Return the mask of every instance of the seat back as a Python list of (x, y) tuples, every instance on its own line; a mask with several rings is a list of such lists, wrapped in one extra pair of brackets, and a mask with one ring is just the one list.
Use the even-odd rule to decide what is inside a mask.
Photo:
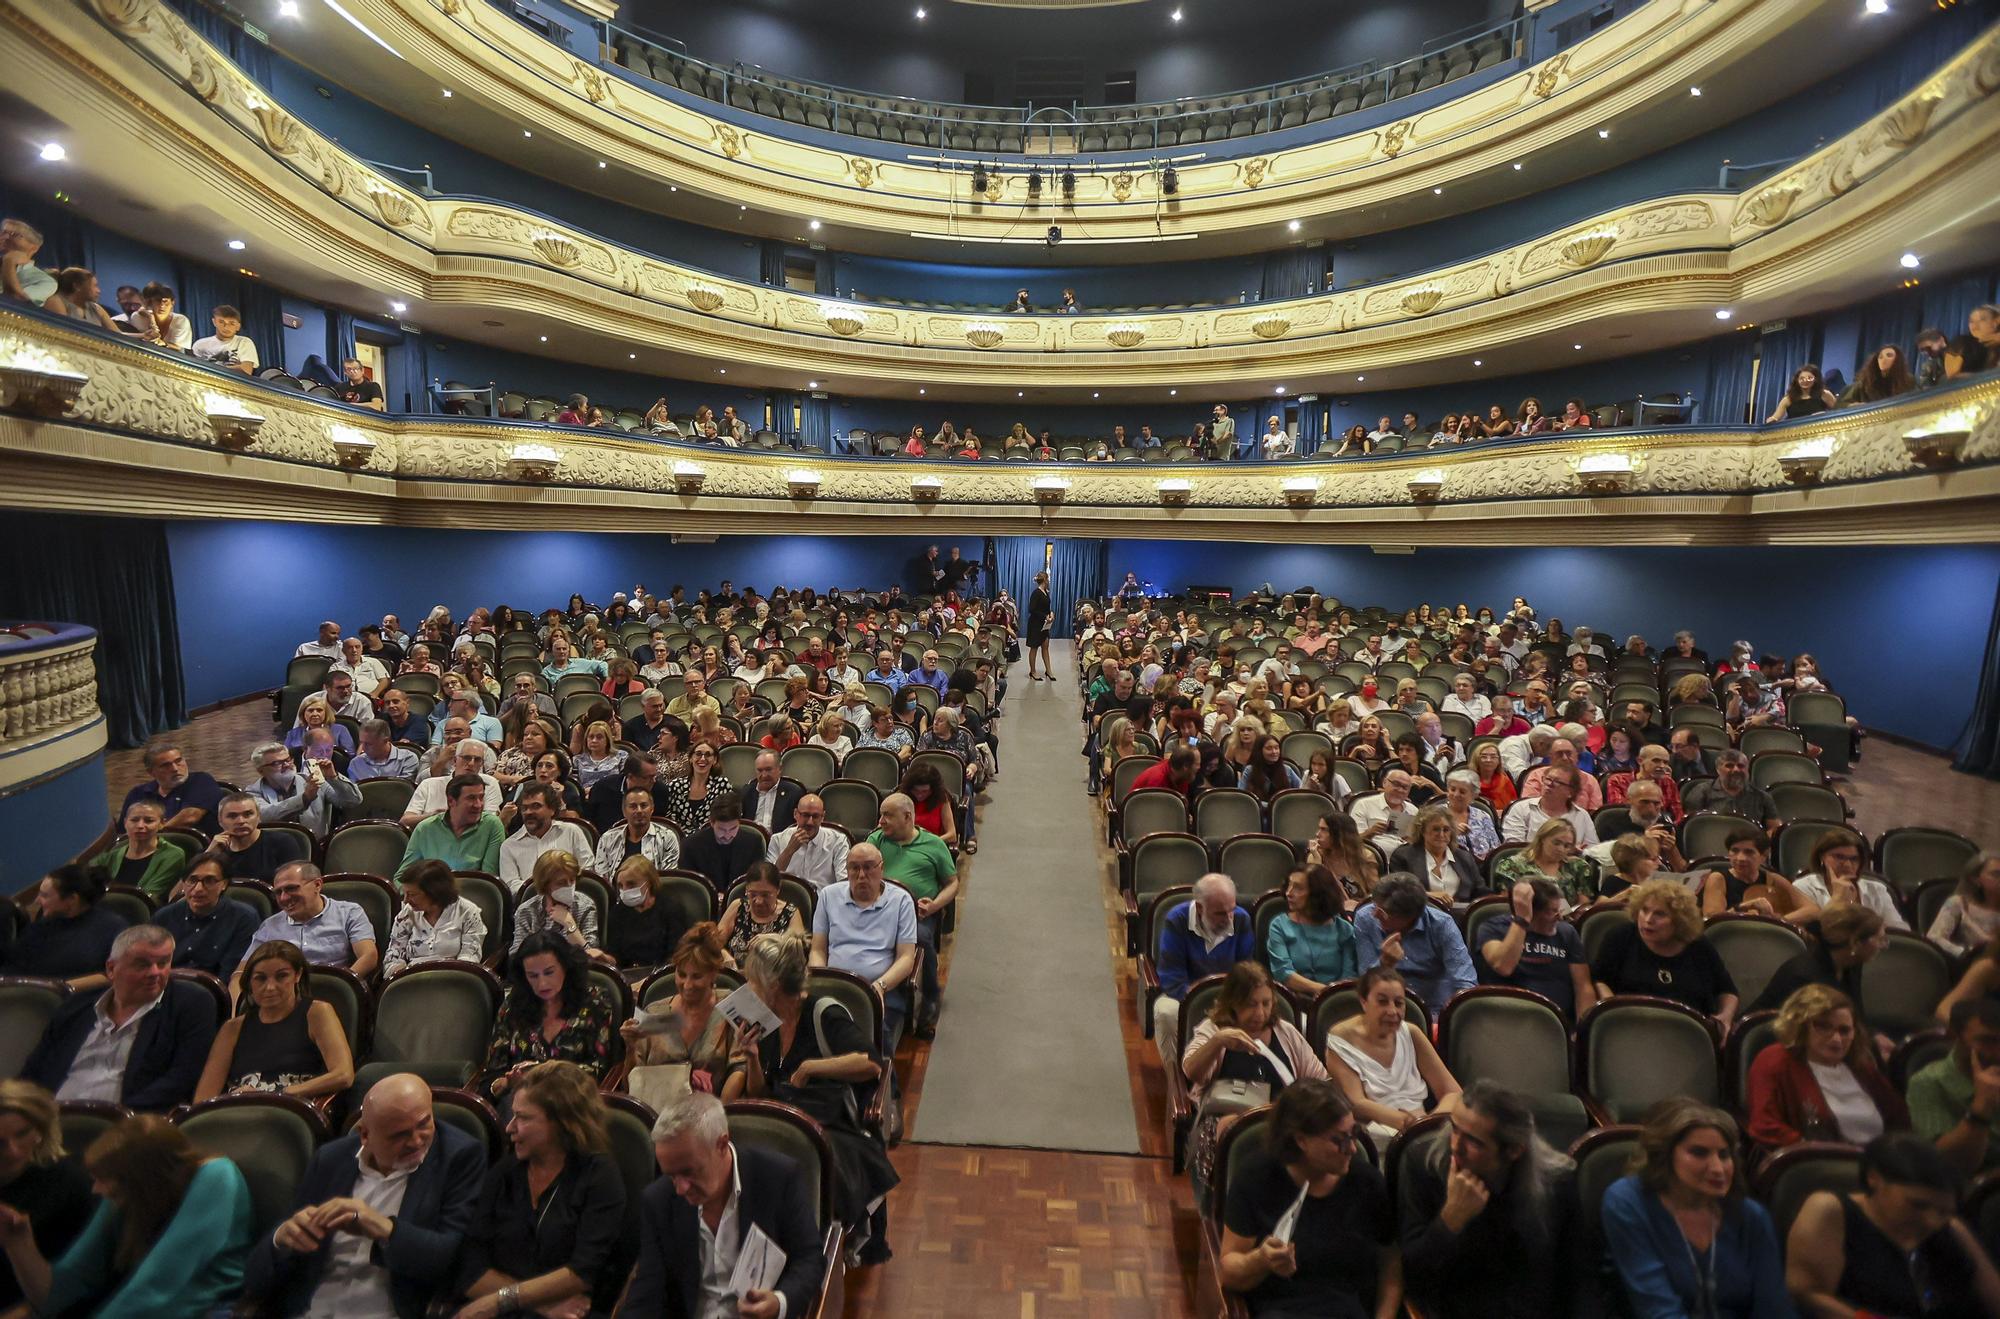
[(1280, 791), (1270, 802), (1270, 834), (1288, 841), (1299, 853), (1315, 838), (1321, 820), (1334, 809), (1331, 798), (1325, 793), (1304, 789)]
[(843, 776), (870, 784), (884, 795), (894, 792), (900, 782), (902, 771), (901, 763), (894, 753), (879, 747), (868, 747), (851, 750), (842, 767)]
[(1784, 782), (1775, 784), (1768, 790), (1780, 819), (1788, 824), (1799, 821), (1809, 821), (1844, 824), (1846, 817), (1845, 805), (1839, 793), (1832, 789), (1818, 784)]
[(1114, 803), (1121, 803), (1129, 794), (1135, 781), (1157, 762), (1156, 757), (1144, 755), (1130, 755), (1116, 762), (1112, 767), (1111, 784), (1111, 798)]
[(1773, 865), (1787, 877), (1796, 878), (1808, 871), (1812, 848), (1828, 833), (1848, 832), (1844, 824), (1808, 819), (1782, 825), (1774, 840)]
[(492, 875), (474, 871), (462, 871), (455, 874), (460, 896), (472, 902), (480, 911), (485, 933), (481, 948), (482, 958), (491, 958), (502, 950), (511, 936), (514, 896), (504, 883)]
[(131, 1115), (129, 1110), (115, 1103), (88, 1101), (65, 1101), (59, 1105), (59, 1131), (66, 1154), (79, 1161), (96, 1139)]
[(1194, 801), (1194, 832), (1205, 841), (1213, 845), (1220, 845), (1237, 836), (1261, 832), (1263, 826), (1262, 807), (1258, 799), (1248, 792), (1240, 789), (1211, 789), (1201, 793)]
[(374, 929), (378, 953), (386, 951), (400, 900), (397, 893), (388, 880), (374, 874), (333, 874), (326, 878), (323, 887), (324, 897), (353, 903), (361, 907)]
[(1957, 877), (1978, 849), (1964, 836), (1942, 829), (1914, 826), (1888, 830), (1877, 842), (1875, 852), (1877, 866), (1886, 881), (1899, 893), (1909, 893), (1926, 880)]
[(1688, 816), (1681, 824), (1680, 846), (1684, 855), (1690, 858), (1727, 855), (1726, 838), (1732, 833), (1745, 826), (1747, 822), (1741, 817), (1713, 812), (1704, 812)]
[(449, 1087), (432, 1087), (433, 1112), (437, 1122), (455, 1127), (478, 1142), (485, 1150), (490, 1161), (497, 1156), (501, 1147), (502, 1126), (494, 1108), (487, 1100), (472, 1091)]
[(126, 925), (130, 926), (150, 923), (154, 909), (152, 901), (140, 890), (135, 887), (120, 885), (113, 885), (108, 887), (100, 900), (106, 909), (119, 915)]
[(783, 776), (794, 780), (809, 792), (817, 792), (839, 773), (833, 754), (827, 748), (815, 745), (801, 745), (787, 749), (780, 758), (780, 769)]
[(953, 803), (954, 808), (962, 811), (966, 788), (965, 778), (966, 766), (956, 755), (940, 750), (918, 751), (912, 758), (910, 767), (928, 766), (936, 770), (947, 794)]
[(836, 1174), (828, 1140), (819, 1124), (800, 1110), (784, 1104), (760, 1100), (738, 1100), (726, 1106), (730, 1135), (736, 1143), (780, 1154), (792, 1162), (800, 1185), (816, 1209), (816, 1227), (823, 1233), (834, 1223), (834, 1182)]
[(69, 993), (66, 984), (60, 980), (9, 976), (0, 978), (0, 1075), (17, 1076), (42, 1036), (50, 1020)]
[(1716, 1042), (1707, 1018), (1677, 1003), (1650, 996), (1621, 996), (1596, 1004), (1579, 1023), (1576, 1037), (1577, 1075), (1586, 1095), (1596, 1102), (1610, 1122), (1637, 1121), (1660, 1099), (1679, 1095), (1716, 1105), (1721, 1100), (1720, 1065)]
[[(1639, 1128), (1635, 1125), (1618, 1125), (1592, 1129), (1571, 1145), (1570, 1154), (1575, 1167), (1573, 1183), (1578, 1211), (1575, 1248), (1569, 1254), (1586, 1276), (1580, 1279), (1574, 1292), (1587, 1303), (1578, 1313), (1623, 1313), (1621, 1308), (1603, 1306), (1602, 1299), (1615, 1295), (1622, 1301), (1622, 1289), (1609, 1268), (1601, 1217), (1601, 1203), (1610, 1186), (1628, 1174), (1639, 1143)], [(1592, 1299), (1601, 1302), (1593, 1308), (1587, 1305)]]
[(1726, 1090), (1733, 1100), (1732, 1112), (1749, 1113), (1749, 1072), (1758, 1055), (1766, 1046), (1777, 1041), (1776, 1029), (1777, 1009), (1766, 1010), (1745, 1013), (1738, 1017), (1728, 1035), (1724, 1048), (1724, 1069)]
[(1235, 883), (1240, 901), (1249, 902), (1265, 894), (1282, 891), (1296, 858), (1291, 845), (1284, 840), (1268, 834), (1248, 834), (1232, 838), (1222, 846), (1219, 866)]
[[(668, 921), (669, 926), (685, 930), (700, 922), (718, 919), (717, 900), (714, 890), (703, 879), (688, 873), (669, 872), (662, 875), (656, 901), (665, 904), (671, 915)], [(803, 908), (809, 922), (811, 907)], [(613, 903), (616, 909), (623, 910), (623, 903)]]
[(394, 876), (408, 845), (408, 835), (399, 824), (392, 821), (361, 820), (338, 827), (328, 839), (324, 869), (328, 873), (372, 874), (386, 878)]
[(502, 994), (499, 980), (477, 964), (457, 961), (434, 961), (412, 966), (379, 988), (369, 1062), (391, 1064), (437, 1064), (442, 1070), (460, 1074), (456, 1085), (465, 1083), (484, 1059)]
[[(1770, 726), (1744, 727), (1739, 738), (1739, 748), (1753, 758), (1762, 754), (1779, 752), (1801, 755), (1806, 753), (1805, 738), (1793, 729)], [(1815, 781), (1801, 778), (1800, 782)]]
[(1152, 897), (1179, 886), (1190, 886), (1209, 870), (1207, 849), (1201, 841), (1187, 833), (1162, 833), (1141, 838), (1131, 851), (1132, 888), (1136, 900), (1142, 904)]
[(1273, 1111), (1270, 1105), (1241, 1115), (1221, 1136), (1217, 1145), (1210, 1180), (1210, 1195), (1208, 1204), (1197, 1206), (1198, 1212), (1207, 1218), (1220, 1220), (1226, 1200), (1226, 1185), (1231, 1172), (1244, 1166), (1264, 1149), (1266, 1131)]
[[(787, 876), (780, 876), (780, 900), (794, 904), (806, 926), (810, 929), (817, 898), (817, 892), (803, 881)], [(741, 899), (747, 887), (748, 879), (739, 879), (732, 883), (720, 902), (720, 908), (725, 912), (730, 904)], [(697, 876), (676, 874), (675, 878), (706, 889), (706, 883)]]
[(752, 743), (734, 743), (722, 747), (718, 754), (720, 772), (741, 791), (755, 782), (755, 763), (762, 750)]
[(1570, 1071), (1568, 1029), (1559, 1011), (1546, 998), (1509, 986), (1479, 986), (1459, 993), (1444, 1007), (1439, 1020), (1439, 1051), (1448, 1069), (1462, 1086), (1486, 1078), (1522, 1094), (1567, 1094)]
[(1143, 789), (1129, 795), (1120, 808), (1120, 836), (1128, 848), (1150, 833), (1185, 833), (1189, 831), (1188, 804), (1174, 791), (1163, 789)]
[(1936, 1007), (1954, 983), (1952, 962), (1943, 949), (1914, 933), (1890, 930), (1884, 948), (1861, 967), (1861, 991), (1869, 1028), (1898, 1038), (1932, 1025)]
[[(1203, 977), (1190, 985), (1182, 1001), (1177, 1039), (1187, 1042), (1199, 1023), (1211, 1012), (1227, 978), (1222, 973)], [(1300, 1029), (1300, 1012), (1296, 1002), (1283, 987), (1274, 987), (1274, 1010), (1278, 1018)]]
[(344, 968), (331, 966), (313, 966), (310, 973), (312, 997), (333, 1007), (340, 1021), (353, 1059), (366, 1057), (369, 1033), (372, 1027), (374, 1000), (360, 978)]
[(1755, 1003), (1775, 973), (1785, 962), (1808, 950), (1805, 940), (1790, 924), (1774, 918), (1747, 914), (1731, 913), (1713, 917), (1706, 926), (1706, 938), (1722, 960), (1736, 986), (1742, 1003)]
[(331, 1134), (319, 1112), (299, 1099), (277, 1094), (230, 1094), (209, 1100), (177, 1114), (175, 1123), (202, 1152), (229, 1159), (242, 1174), (248, 1186), (253, 1211), (253, 1238), (268, 1233), (290, 1213), (296, 1192), (320, 1143)]
[(818, 790), (824, 804), (827, 821), (846, 829), (850, 834), (864, 837), (877, 826), (882, 795), (873, 784), (853, 778), (837, 778), (823, 784)]
[(414, 793), (414, 784), (405, 780), (393, 778), (366, 779), (358, 785), (362, 799), (361, 804), (349, 812), (350, 819), (372, 821), (382, 820), (393, 821), (399, 820)]
[(274, 914), (276, 910), (275, 900), (269, 885), (257, 880), (238, 880), (231, 883), (225, 891), (224, 897), (244, 904), (257, 913), (260, 922)]
[(1324, 733), (1308, 730), (1292, 732), (1282, 739), (1281, 748), (1285, 759), (1303, 775), (1309, 771), (1312, 755), (1325, 754), (1331, 759), (1335, 753), (1330, 740)]
[(1794, 783), (1823, 784), (1824, 774), (1817, 760), (1800, 752), (1768, 751), (1751, 758), (1750, 781), (1753, 786), (1767, 789), (1775, 783)]
[[(1333, 1025), (1360, 1014), (1362, 1009), (1356, 980), (1336, 982), (1322, 990), (1313, 1003), (1311, 1014), (1312, 1028), (1307, 1037), (1319, 1048), (1324, 1049), (1327, 1033)], [(1405, 1002), (1405, 1022), (1428, 1029), (1431, 1019), (1428, 1007), (1418, 995), (1406, 989)]]
[(1791, 1226), (1803, 1204), (1815, 1192), (1828, 1191), (1841, 1196), (1861, 1189), (1860, 1150), (1852, 1145), (1827, 1142), (1806, 1142), (1778, 1151), (1759, 1168), (1756, 1180), (1757, 1194), (1770, 1213), (1780, 1243), (1786, 1240)]

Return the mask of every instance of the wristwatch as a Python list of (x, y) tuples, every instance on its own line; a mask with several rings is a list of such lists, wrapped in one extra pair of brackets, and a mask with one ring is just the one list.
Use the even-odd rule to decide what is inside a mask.
[(500, 1289), (496, 1295), (499, 1314), (504, 1315), (511, 1313), (517, 1308), (518, 1289), (513, 1284)]

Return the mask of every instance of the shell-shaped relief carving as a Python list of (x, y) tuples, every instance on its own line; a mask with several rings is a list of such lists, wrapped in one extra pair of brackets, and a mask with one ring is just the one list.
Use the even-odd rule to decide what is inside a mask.
[(967, 342), (980, 349), (991, 349), (996, 347), (1004, 340), (1004, 333), (999, 326), (986, 323), (975, 323), (964, 327), (963, 336)]
[(102, 21), (119, 33), (130, 36), (145, 35), (153, 30), (153, 16), (160, 11), (156, 0), (92, 0), (92, 4)]
[(1245, 163), (1243, 175), (1246, 186), (1253, 188), (1259, 187), (1266, 177), (1269, 169), (1269, 159), (1260, 157)]
[(846, 307), (833, 307), (825, 310), (823, 317), (826, 326), (835, 333), (844, 337), (851, 337), (861, 332), (866, 326), (865, 314), (855, 309)]
[(1783, 222), (1790, 214), (1803, 192), (1803, 182), (1794, 178), (1788, 178), (1766, 186), (1747, 196), (1738, 206), (1737, 220), (1749, 222), (1763, 228), (1773, 227)]
[(1398, 305), (1409, 314), (1416, 316), (1424, 315), (1434, 309), (1441, 301), (1444, 295), (1443, 289), (1435, 285), (1422, 285), (1404, 292), (1398, 300)]
[(1291, 318), (1280, 313), (1272, 312), (1261, 316), (1252, 321), (1251, 326), (1252, 331), (1258, 338), (1268, 340), (1279, 338), (1292, 328)]
[(871, 186), (874, 180), (876, 169), (874, 163), (861, 156), (848, 157), (847, 167), (857, 186), (865, 189)]
[(534, 236), (530, 242), (536, 252), (552, 265), (567, 269), (579, 265), (583, 258), (583, 251), (575, 241), (566, 236), (552, 233), (542, 233)]
[(724, 291), (710, 285), (690, 281), (683, 290), (683, 295), (691, 306), (704, 313), (711, 313), (717, 310), (724, 304)]
[(382, 220), (393, 228), (410, 228), (418, 218), (420, 207), (399, 190), (379, 182), (372, 182), (366, 187), (369, 196)]
[(1578, 233), (1563, 242), (1558, 254), (1563, 263), (1575, 269), (1584, 269), (1603, 259), (1617, 242), (1618, 232), (1614, 226)]
[(1906, 98), (1888, 110), (1882, 118), (1882, 132), (1887, 141), (1896, 147), (1907, 147), (1914, 144), (1925, 133), (1943, 99), (1943, 90), (1933, 87)]
[(273, 153), (283, 157), (293, 157), (307, 154), (312, 148), (311, 136), (299, 121), (277, 107), (260, 100), (251, 110), (267, 146)]
[(1970, 72), (1970, 81), (1979, 95), (1988, 95), (2000, 89), (2000, 42), (1987, 42), (1979, 54)]
[(1106, 332), (1105, 339), (1116, 347), (1123, 349), (1135, 348), (1145, 342), (1148, 333), (1146, 327), (1136, 324), (1120, 324), (1110, 327)]
[(1405, 120), (1391, 125), (1383, 132), (1380, 141), (1380, 149), (1385, 157), (1393, 159), (1404, 149), (1413, 130), (1413, 122)]
[(186, 81), (191, 91), (207, 104), (215, 102), (221, 91), (220, 75), (213, 61), (203, 56), (196, 56), (190, 60)]

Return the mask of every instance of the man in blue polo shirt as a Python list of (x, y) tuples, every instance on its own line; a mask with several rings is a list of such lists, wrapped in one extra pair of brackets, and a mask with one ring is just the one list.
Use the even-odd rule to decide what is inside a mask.
[(892, 793), (881, 802), (877, 828), (866, 840), (879, 851), (886, 876), (907, 887), (916, 900), (924, 1006), (915, 1028), (919, 1039), (933, 1037), (941, 1004), (941, 986), (936, 975), (943, 911), (954, 900), (959, 884), (950, 850), (940, 837), (916, 825), (914, 801), (903, 793)]
[(278, 869), (272, 887), (279, 910), (259, 925), (235, 973), (232, 989), (240, 992), (244, 966), (262, 943), (283, 939), (297, 945), (309, 964), (342, 966), (365, 980), (377, 967), (380, 957), (374, 927), (360, 905), (324, 896), (322, 871), (310, 862), (292, 862)]
[(144, 752), (143, 760), (150, 779), (133, 787), (125, 797), (117, 815), (112, 818), (102, 836), (84, 853), (86, 858), (100, 852), (115, 840), (125, 813), (135, 800), (146, 799), (159, 803), (165, 817), (159, 826), (163, 829), (187, 829), (212, 837), (219, 827), (216, 812), (225, 791), (220, 784), (206, 772), (191, 772), (180, 748), (171, 742), (155, 743)]
[(810, 964), (852, 972), (872, 981), (884, 1001), (883, 1045), (886, 1057), (892, 1057), (909, 1010), (910, 992), (907, 983), (916, 966), (918, 913), (908, 893), (885, 882), (882, 853), (870, 843), (860, 843), (849, 850), (847, 880), (830, 884), (821, 890), (814, 912)]
[(876, 668), (865, 675), (864, 681), (880, 683), (888, 688), (892, 693), (900, 690), (907, 680), (906, 675), (899, 665), (895, 653), (886, 649), (879, 652), (876, 657)]

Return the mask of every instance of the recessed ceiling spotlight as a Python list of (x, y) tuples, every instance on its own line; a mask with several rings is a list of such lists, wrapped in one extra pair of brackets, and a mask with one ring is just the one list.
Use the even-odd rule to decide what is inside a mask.
[(1727, 321), (1733, 318), (1733, 311), (1727, 308), (1719, 309), (1715, 312), (1715, 318), (1719, 321)]
[(1865, 0), (1864, 11), (1870, 15), (1881, 15), (1888, 12), (1889, 6), (1886, 0)]
[(605, 169), (608, 167), (606, 162), (600, 159), (597, 163), (597, 167), (601, 169)]
[(636, 360), (636, 353), (629, 353), (628, 356), (628, 360)]
[(1599, 139), (1608, 139), (1612, 133), (1609, 128), (1600, 128), (1598, 132)]
[(1580, 342), (1576, 344), (1573, 344), (1573, 350), (1582, 350), (1583, 346)]
[(1301, 228), (1301, 221), (1294, 219), (1289, 221), (1287, 226), (1289, 231), (1294, 232), (1298, 232)]
[(817, 219), (809, 221), (809, 230), (818, 231), (821, 227), (821, 222)]
[(243, 251), (246, 246), (245, 240), (237, 239), (232, 239), (227, 241), (227, 247), (232, 251)]
[(1701, 88), (1697, 85), (1691, 85), (1689, 89), (1690, 95), (1694, 97), (1699, 97), (1703, 94)]
[(1017, 391), (1017, 397), (1024, 397), (1024, 391)]
[(1359, 374), (1355, 377), (1357, 382), (1361, 382), (1365, 381), (1365, 374)]
[(727, 368), (718, 368), (718, 374), (725, 375), (727, 374)]
[(815, 390), (819, 388), (819, 382), (815, 381), (808, 381), (807, 389)]
[(276, 11), (281, 18), (294, 19), (299, 17), (299, 7), (296, 0), (282, 0)]
[(1899, 265), (1905, 269), (1918, 269), (1921, 263), (1920, 259), (1915, 253), (1904, 252), (1899, 259)]
[(916, 19), (920, 21), (927, 19), (927, 10), (923, 7), (919, 6), (914, 11)]
[(1483, 366), (1483, 360), (1479, 359), (1473, 359), (1472, 365), (1476, 367)]
[(60, 162), (66, 158), (66, 150), (60, 142), (48, 142), (41, 147), (38, 154), (41, 160), (48, 162)]
[(1170, 389), (1169, 392), (1170, 397), (1177, 396), (1177, 389)]
[(395, 301), (390, 303), (390, 307), (393, 312), (400, 315), (407, 311), (407, 304), (400, 301)]
[(1523, 163), (1518, 161), (1513, 163), (1512, 167), (1515, 171), (1519, 171), (1523, 169)]
[(449, 99), (453, 97), (453, 92), (448, 88), (443, 88), (441, 91), (442, 98)]
[(1286, 386), (1280, 385), (1275, 388), (1275, 393), (1281, 396), (1286, 393)]
[(1170, 20), (1176, 23), (1183, 21), (1183, 13), (1182, 9), (1177, 7), (1170, 13)]
[(1100, 393), (1095, 391), (1094, 391), (1092, 395), (1093, 399), (1096, 399), (1100, 397)]
[(926, 389), (920, 387), (919, 392), (920, 396), (926, 394)]
[(524, 138), (532, 138), (533, 135), (531, 130), (523, 130), (523, 134)]
[(1435, 186), (1433, 190), (1434, 195), (1441, 195), (1442, 191), (1442, 186)]
[(548, 343), (548, 336), (543, 335), (539, 337), (541, 343)]

